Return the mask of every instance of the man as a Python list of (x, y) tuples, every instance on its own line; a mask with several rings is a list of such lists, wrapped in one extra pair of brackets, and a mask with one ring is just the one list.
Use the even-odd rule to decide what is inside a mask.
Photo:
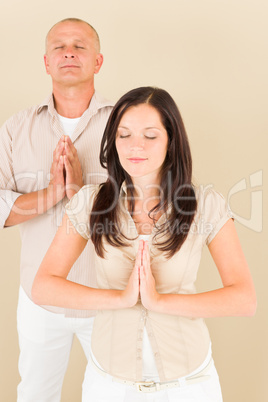
[[(2, 126), (0, 133), (0, 226), (5, 227), (20, 224), (22, 244), (21, 255), (21, 283), (18, 306), (18, 329), (20, 350), (19, 367), (21, 381), (18, 387), (18, 402), (55, 402), (60, 401), (61, 390), (74, 334), (78, 336), (87, 357), (89, 356), (91, 329), (94, 312), (45, 308), (38, 307), (31, 301), (31, 286), (37, 270), (61, 222), (64, 212), (64, 208), (69, 199), (85, 184), (102, 182), (105, 178), (105, 171), (99, 166), (99, 146), (106, 123), (113, 105), (99, 96), (94, 90), (94, 75), (98, 73), (103, 62), (98, 35), (92, 26), (81, 20), (71, 18), (59, 22), (52, 27), (46, 38), (46, 52), (44, 59), (46, 70), (52, 79), (53, 94), (42, 103), (12, 117)], [(91, 245), (89, 244), (73, 267), (69, 276), (69, 280), (95, 287), (94, 271), (90, 263)]]

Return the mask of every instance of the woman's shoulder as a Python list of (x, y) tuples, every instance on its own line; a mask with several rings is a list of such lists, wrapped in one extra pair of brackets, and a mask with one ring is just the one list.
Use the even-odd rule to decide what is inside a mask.
[(197, 209), (199, 213), (204, 213), (204, 209), (207, 209), (214, 208), (221, 205), (222, 203), (226, 203), (225, 197), (211, 185), (200, 185), (196, 187), (194, 187), (194, 189), (197, 202)]
[(99, 190), (100, 186), (99, 184), (89, 184), (83, 186), (70, 200), (66, 206), (66, 210), (72, 210), (74, 211), (83, 207), (85, 207), (89, 208), (93, 203), (95, 197)]
[(201, 222), (203, 228), (206, 228), (206, 235), (207, 245), (210, 242), (220, 229), (229, 219), (233, 219), (233, 214), (229, 206), (228, 202), (222, 194), (218, 191), (214, 189), (212, 185), (208, 185), (206, 186), (200, 186), (195, 188), (195, 192), (197, 201), (197, 211), (195, 219), (195, 222), (199, 224)]

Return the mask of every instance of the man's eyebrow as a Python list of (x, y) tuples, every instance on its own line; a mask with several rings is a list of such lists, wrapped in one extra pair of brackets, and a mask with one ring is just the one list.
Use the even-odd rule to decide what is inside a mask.
[[(50, 42), (53, 44), (60, 43), (62, 43), (66, 41), (63, 39), (56, 39)], [(78, 42), (83, 43), (86, 42), (80, 39), (74, 39), (74, 42)]]
[(79, 42), (84, 43), (86, 41), (79, 39), (74, 39), (75, 42)]

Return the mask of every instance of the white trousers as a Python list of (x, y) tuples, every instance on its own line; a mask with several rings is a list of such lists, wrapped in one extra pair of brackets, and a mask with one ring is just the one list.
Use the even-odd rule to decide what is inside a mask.
[(19, 365), (19, 371), (21, 379), (17, 392), (17, 402), (60, 402), (62, 385), (68, 362), (74, 335), (78, 337), (87, 358), (89, 357), (92, 328), (94, 318), (67, 318), (62, 314), (56, 314), (48, 311), (38, 306), (31, 301), (25, 293), (20, 287), (17, 314), (17, 324), (20, 350)]
[(103, 376), (98, 372), (95, 369), (89, 360), (86, 371), (83, 386), (82, 402), (158, 402), (222, 402), (222, 394), (218, 375), (214, 363), (214, 361), (207, 373), (210, 375), (210, 379), (206, 381), (197, 383), (155, 392), (151, 393), (144, 393), (138, 392), (134, 386), (124, 385), (113, 381), (111, 376)]

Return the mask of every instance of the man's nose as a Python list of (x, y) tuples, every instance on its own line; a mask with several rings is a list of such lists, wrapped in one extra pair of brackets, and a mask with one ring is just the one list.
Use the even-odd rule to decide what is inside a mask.
[(65, 52), (65, 58), (73, 58), (75, 57), (74, 54), (73, 50), (71, 48), (67, 48)]

